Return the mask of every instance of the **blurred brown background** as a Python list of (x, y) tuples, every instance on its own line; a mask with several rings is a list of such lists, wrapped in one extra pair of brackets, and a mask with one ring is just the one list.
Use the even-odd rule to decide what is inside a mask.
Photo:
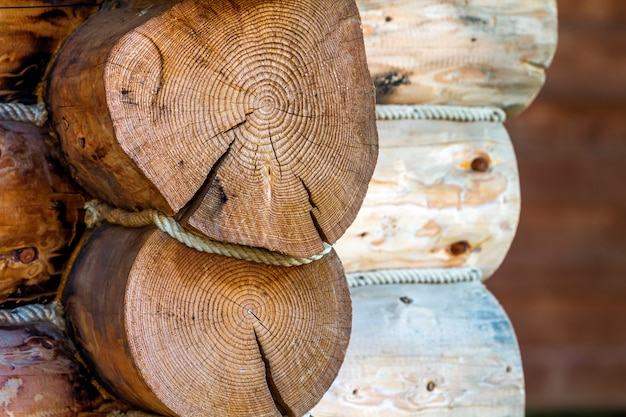
[(626, 412), (626, 0), (559, 0), (559, 42), (555, 58), (547, 73), (546, 85), (534, 103), (520, 116), (506, 123), (517, 152), (522, 190), (522, 211), (518, 233), (508, 256), (501, 268), (488, 282), (488, 286), (501, 302), (511, 319), (517, 333), (525, 369), (528, 408), (530, 412), (558, 410), (617, 411)]

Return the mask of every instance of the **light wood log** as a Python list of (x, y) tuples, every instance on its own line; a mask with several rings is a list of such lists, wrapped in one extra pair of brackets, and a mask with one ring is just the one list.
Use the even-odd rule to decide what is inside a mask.
[(106, 389), (138, 407), (167, 415), (192, 416), (301, 416), (316, 404), (333, 381), (343, 360), (351, 329), (351, 308), (349, 292), (340, 261), (334, 252), (311, 264), (291, 268), (269, 266), (198, 252), (179, 243), (154, 228), (130, 229), (115, 226), (103, 226), (92, 233), (73, 265), (65, 291), (64, 302), (73, 335), (91, 368), (98, 372)]
[(3, 0), (0, 6), (0, 37), (3, 41), (0, 45), (0, 101), (33, 104), (41, 100), (42, 92), (42, 82), (53, 57), (67, 37), (84, 21), (97, 10), (101, 0), (71, 0), (57, 1), (35, 0)]
[(323, 242), (334, 243), (354, 219), (364, 196), (375, 163), (377, 148), (373, 86), (367, 68), (357, 7), (353, 1), (291, 0), (278, 3), (264, 0), (210, 1), (121, 2), (119, 8), (104, 8), (75, 34), (62, 50), (51, 77), (49, 99), (53, 120), (70, 163), (76, 168), (78, 181), (94, 194), (117, 206), (129, 209), (152, 207), (170, 215), (177, 214), (191, 229), (217, 240), (266, 248), (296, 256), (310, 256), (323, 250)]
[(439, 285), (390, 285), (353, 288), (353, 333), (344, 364), (331, 388), (310, 414), (314, 417), (389, 417), (412, 416), (481, 417), (524, 416), (524, 383), (520, 354), (511, 324), (498, 302), (479, 281), (466, 283)]
[(381, 269), (470, 266), (480, 268), (486, 279), (499, 266), (508, 251), (517, 227), (520, 210), (520, 196), (519, 181), (514, 151), (505, 128), (499, 123), (469, 123), (434, 121), (402, 120), (398, 121), (379, 121), (380, 153), (378, 163), (362, 208), (353, 224), (335, 246), (347, 272)]
[[(13, 122), (0, 122), (0, 302), (9, 300), (15, 303), (50, 292), (54, 295), (65, 262), (72, 247), (72, 243), (80, 232), (81, 212), (84, 202), (82, 193), (62, 167), (52, 146), (52, 140), (46, 131), (29, 124)], [(51, 286), (43, 283), (52, 279)]]
[(0, 402), (3, 416), (39, 416), (72, 417), (83, 411), (91, 411), (96, 404), (93, 394), (95, 390), (89, 391), (81, 380), (77, 363), (62, 332), (50, 323), (36, 323), (5, 326), (0, 326)]
[(462, 105), (490, 105), (502, 108), (511, 116), (526, 108), (539, 91), (545, 80), (544, 70), (550, 63), (556, 48), (557, 34), (557, 16), (555, 0), (479, 0), (461, 1), (424, 0), (417, 3), (404, 0), (357, 0), (362, 18), (368, 64), (376, 87), (378, 104), (415, 104), (428, 103)]

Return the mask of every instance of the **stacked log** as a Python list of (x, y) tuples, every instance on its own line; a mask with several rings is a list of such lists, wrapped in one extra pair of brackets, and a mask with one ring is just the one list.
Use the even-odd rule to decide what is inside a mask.
[(423, 416), (524, 416), (524, 381), (519, 350), (511, 323), (500, 305), (481, 282), (493, 274), (504, 258), (514, 236), (520, 213), (520, 190), (514, 150), (502, 122), (528, 106), (544, 82), (544, 70), (554, 55), (556, 39), (556, 10), (554, 1), (426, 1), (421, 8), (398, 1), (384, 2), (364, 0), (358, 3), (363, 17), (368, 62), (377, 90), (380, 158), (361, 211), (336, 248), (349, 274), (353, 304), (353, 333), (344, 364), (330, 390), (311, 412), (311, 417)]
[[(111, 395), (123, 401), (122, 412), (132, 408), (168, 415), (301, 416), (314, 406), (331, 384), (344, 358), (351, 330), (351, 304), (343, 267), (331, 247), (353, 221), (364, 198), (377, 156), (374, 91), (366, 64), (358, 11), (354, 1), (273, 2), (258, 0), (208, 2), (204, 1), (108, 1), (78, 29), (63, 20), (56, 35), (61, 41), (72, 31), (50, 68), (43, 97), (38, 86), (33, 103), (44, 97), (50, 116), (50, 125), (44, 123), (45, 112), (32, 124), (43, 125), (41, 131), (58, 139), (55, 143), (74, 180), (82, 187), (72, 213), (93, 195), (105, 203), (91, 202), (85, 218), (98, 227), (84, 236), (65, 270), (61, 299), (66, 308), (67, 332), (105, 398)], [(102, 400), (98, 409), (69, 397), (63, 413), (42, 405), (34, 409), (12, 402), (12, 413), (55, 413), (68, 416), (84, 411), (99, 413), (113, 403)], [(22, 243), (10, 252), (11, 262), (43, 264), (51, 255)], [(81, 235), (82, 213), (65, 220), (60, 209), (56, 218), (68, 229), (64, 248), (73, 246)], [(113, 213), (124, 219), (151, 216), (158, 225), (120, 221), (123, 226), (101, 225), (102, 221), (115, 222)], [(12, 101), (4, 117), (11, 117), (26, 108)], [(71, 359), (65, 367), (79, 369)], [(93, 216), (109, 207), (99, 220)]]
[(4, 40), (0, 45), (0, 102), (17, 102), (25, 104), (35, 104), (41, 101), (44, 80), (54, 57), (67, 37), (83, 22), (96, 11), (102, 0), (66, 0), (62, 1), (30, 0), (5, 0), (0, 7), (0, 38)]
[[(0, 324), (9, 341), (3, 359), (27, 347), (37, 355), (59, 345), (52, 355), (43, 355), (41, 371), (8, 369), (1, 389), (7, 410), (16, 415), (100, 415), (137, 409), (166, 415), (301, 416), (313, 407), (312, 416), (523, 415), (524, 402), (521, 363), (511, 323), (481, 282), (492, 274), (506, 254), (517, 225), (520, 201), (514, 152), (501, 121), (525, 109), (540, 88), (556, 42), (554, 0), (450, 2), (430, 0), (418, 8), (399, 1), (271, 1), (125, 0), (86, 3), (72, 1), (56, 6), (34, 0), (20, 12), (41, 15), (53, 40), (44, 46), (31, 42), (21, 53), (31, 56), (43, 50), (40, 64), (5, 67), (3, 100), (16, 115), (25, 105), (50, 111), (51, 123), (45, 125), (45, 111), (30, 121), (5, 123), (0, 168), (10, 172), (3, 215), (2, 279), (9, 278), (4, 294), (10, 302), (23, 303), (24, 286), (35, 287), (33, 299), (49, 301), (56, 293), (67, 309), (67, 339), (63, 324)], [(97, 228), (83, 236), (82, 204), (93, 196), (107, 203), (90, 205), (88, 216)], [(249, 262), (269, 254), (296, 264)], [(0, 7), (0, 20), (35, 22), (35, 18), (16, 18)], [(12, 191), (38, 177), (28, 195)], [(375, 169), (378, 132), (382, 151)], [(381, 119), (374, 124), (374, 99)], [(8, 81), (16, 74), (23, 78), (15, 85)], [(66, 280), (56, 292), (61, 270)]]

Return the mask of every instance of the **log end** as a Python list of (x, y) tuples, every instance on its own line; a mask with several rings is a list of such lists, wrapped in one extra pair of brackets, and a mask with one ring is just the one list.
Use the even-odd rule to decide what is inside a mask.
[[(334, 252), (311, 264), (291, 268), (262, 265), (195, 251), (177, 242), (160, 232), (149, 229), (138, 230), (106, 226), (95, 231), (73, 266), (65, 293), (70, 322), (87, 356), (111, 391), (142, 408), (164, 413), (184, 416), (197, 415), (262, 416), (303, 415), (319, 401), (336, 376), (346, 351), (351, 329), (351, 305), (348, 288), (340, 261)], [(111, 249), (121, 241), (137, 243), (133, 249)], [(103, 265), (112, 263), (118, 266), (115, 271)]]

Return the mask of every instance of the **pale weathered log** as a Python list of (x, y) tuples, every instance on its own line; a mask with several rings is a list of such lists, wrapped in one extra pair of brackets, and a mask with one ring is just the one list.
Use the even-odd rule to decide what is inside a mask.
[(391, 104), (415, 104), (428, 103), (462, 105), (491, 105), (502, 108), (511, 116), (526, 108), (539, 91), (545, 80), (544, 70), (550, 63), (555, 52), (557, 37), (557, 17), (555, 0), (455, 0), (451, 1), (424, 0), (417, 3), (404, 0), (357, 0), (361, 12), (368, 64), (377, 90), (377, 102)]
[(66, 339), (61, 330), (50, 323), (34, 322), (29, 324), (9, 325), (0, 325), (0, 405), (5, 416), (40, 416), (73, 417), (79, 412), (92, 410), (95, 404), (94, 399), (89, 391), (81, 380), (78, 364), (67, 344)]
[(154, 228), (132, 229), (107, 225), (92, 232), (72, 267), (64, 293), (64, 302), (73, 335), (91, 368), (100, 375), (103, 387), (137, 407), (168, 415), (193, 416), (301, 416), (318, 402), (331, 384), (343, 360), (351, 329), (351, 306), (348, 288), (340, 262), (334, 251), (312, 264), (288, 268), (269, 266), (198, 252), (179, 243)]
[(62, 1), (36, 0), (3, 0), (0, 6), (0, 39), (4, 40), (0, 44), (0, 101), (17, 102), (32, 104), (42, 99), (42, 82), (53, 57), (67, 37), (84, 21), (97, 10), (102, 0), (68, 0)]
[(524, 383), (520, 354), (510, 321), (496, 300), (479, 281), (465, 283), (442, 285), (390, 285), (353, 288), (353, 333), (344, 364), (331, 388), (310, 414), (314, 417), (387, 417), (414, 416), (479, 417), (524, 416)]
[(69, 255), (72, 243), (80, 232), (81, 214), (84, 198), (79, 188), (61, 166), (52, 147), (52, 139), (46, 131), (26, 123), (0, 122), (0, 303), (17, 291), (21, 294), (13, 296), (12, 301), (19, 302), (28, 296), (37, 297), (43, 291), (55, 291), (57, 287), (47, 288), (41, 285), (52, 278), (59, 278), (65, 261)]
[(49, 93), (50, 112), (69, 161), (75, 168), (78, 181), (102, 199), (125, 209), (155, 208), (169, 215), (177, 214), (187, 226), (216, 240), (263, 247), (297, 256), (308, 256), (323, 251), (323, 242), (334, 243), (354, 219), (364, 196), (375, 163), (377, 148), (373, 86), (367, 68), (357, 8), (353, 1), (291, 0), (278, 3), (264, 0), (215, 1), (209, 2), (186, 0), (179, 3), (174, 1), (120, 3), (119, 8), (105, 8), (80, 28), (63, 49), (52, 72)]
[(472, 266), (481, 269), (485, 278), (491, 275), (505, 257), (516, 231), (520, 210), (520, 190), (515, 154), (505, 128), (499, 123), (467, 123), (436, 121), (402, 120), (398, 121), (379, 121), (380, 153), (378, 163), (362, 208), (353, 224), (335, 246), (347, 272), (381, 269)]

